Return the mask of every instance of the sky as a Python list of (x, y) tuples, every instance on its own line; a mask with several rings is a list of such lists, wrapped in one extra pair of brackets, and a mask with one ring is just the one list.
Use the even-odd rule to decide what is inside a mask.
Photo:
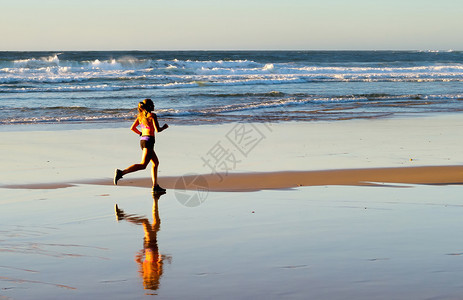
[(463, 41), (461, 34), (463, 27), (463, 1), (458, 0), (265, 0), (53, 0), (0, 0), (0, 51), (67, 50), (463, 50)]

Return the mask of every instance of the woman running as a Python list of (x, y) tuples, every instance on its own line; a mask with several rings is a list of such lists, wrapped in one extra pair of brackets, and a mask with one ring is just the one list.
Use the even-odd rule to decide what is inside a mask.
[[(151, 160), (152, 164), (152, 168), (151, 172), (153, 185), (153, 192), (165, 192), (166, 190), (160, 187), (157, 181), (157, 176), (159, 161), (154, 149), (155, 139), (155, 132), (161, 132), (169, 127), (165, 123), (161, 128), (159, 125), (156, 114), (152, 112), (154, 109), (154, 105), (151, 99), (146, 99), (138, 104), (138, 115), (131, 127), (132, 131), (141, 136), (140, 140), (140, 144), (142, 151), (142, 158), (141, 163), (132, 165), (124, 170), (117, 169), (115, 170), (114, 183), (116, 186), (118, 181), (126, 174), (145, 169)], [(139, 124), (141, 128), (141, 131), (137, 128)]]

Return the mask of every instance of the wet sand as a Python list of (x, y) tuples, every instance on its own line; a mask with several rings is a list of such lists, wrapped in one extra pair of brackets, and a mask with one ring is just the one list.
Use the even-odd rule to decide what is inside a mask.
[[(152, 198), (148, 170), (124, 178), (117, 187), (110, 184), (115, 167), (121, 168), (138, 161), (140, 154), (136, 139), (127, 128), (95, 129), (72, 129), (62, 126), (57, 130), (38, 130), (27, 126), (0, 132), (0, 160), (6, 172), (0, 173), (0, 299), (153, 298), (167, 299), (188, 297), (223, 299), (249, 298), (344, 299), (413, 299), (434, 298), (457, 299), (463, 292), (463, 286), (460, 282), (462, 247), (458, 237), (463, 230), (461, 221), (463, 166), (462, 135), (463, 117), (456, 115), (430, 117), (336, 122), (231, 125), (189, 127), (173, 127), (159, 135), (156, 147), (160, 160), (160, 183), (168, 189), (167, 194)], [(251, 138), (240, 144), (239, 133), (251, 132)], [(226, 160), (215, 163), (220, 152)]]
[(457, 299), (463, 292), (461, 281), (463, 249), (459, 236), (463, 229), (461, 218), (463, 207), (461, 203), (462, 186), (439, 186), (409, 185), (405, 187), (314, 186), (294, 189), (251, 192), (210, 192), (194, 205), (186, 205), (181, 197), (195, 198), (196, 192), (180, 195), (170, 190), (156, 201), (145, 188), (81, 185), (64, 189), (44, 190), (2, 189), (0, 245), (0, 295), (4, 299), (134, 299), (155, 298), (166, 299), (206, 298), (223, 299), (263, 298), (328, 299)]

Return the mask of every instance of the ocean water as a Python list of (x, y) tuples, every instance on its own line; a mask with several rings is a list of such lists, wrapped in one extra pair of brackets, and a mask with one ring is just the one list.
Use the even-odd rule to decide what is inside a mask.
[(163, 121), (179, 124), (208, 124), (243, 121), (295, 121), (338, 120), (362, 118), (378, 118), (402, 114), (445, 113), (463, 111), (463, 52), (459, 51), (161, 51), (127, 51), (107, 52), (0, 52), (0, 126), (35, 123), (79, 123), (86, 122), (110, 123), (133, 120), (138, 102), (146, 98), (154, 99), (157, 114)]

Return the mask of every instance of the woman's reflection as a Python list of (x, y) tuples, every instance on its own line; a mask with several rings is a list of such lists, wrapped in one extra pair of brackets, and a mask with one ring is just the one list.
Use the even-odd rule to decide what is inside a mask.
[(139, 265), (139, 271), (140, 275), (143, 279), (144, 289), (157, 290), (160, 284), (160, 279), (163, 273), (163, 266), (164, 262), (171, 263), (171, 257), (169, 256), (160, 254), (157, 242), (157, 234), (160, 229), (160, 223), (161, 223), (159, 215), (158, 204), (159, 199), (162, 194), (153, 194), (153, 207), (152, 211), (153, 215), (153, 221), (152, 225), (146, 216), (131, 215), (126, 213), (115, 204), (115, 210), (118, 221), (125, 220), (134, 224), (142, 225), (144, 229), (144, 247), (135, 256), (135, 260)]

